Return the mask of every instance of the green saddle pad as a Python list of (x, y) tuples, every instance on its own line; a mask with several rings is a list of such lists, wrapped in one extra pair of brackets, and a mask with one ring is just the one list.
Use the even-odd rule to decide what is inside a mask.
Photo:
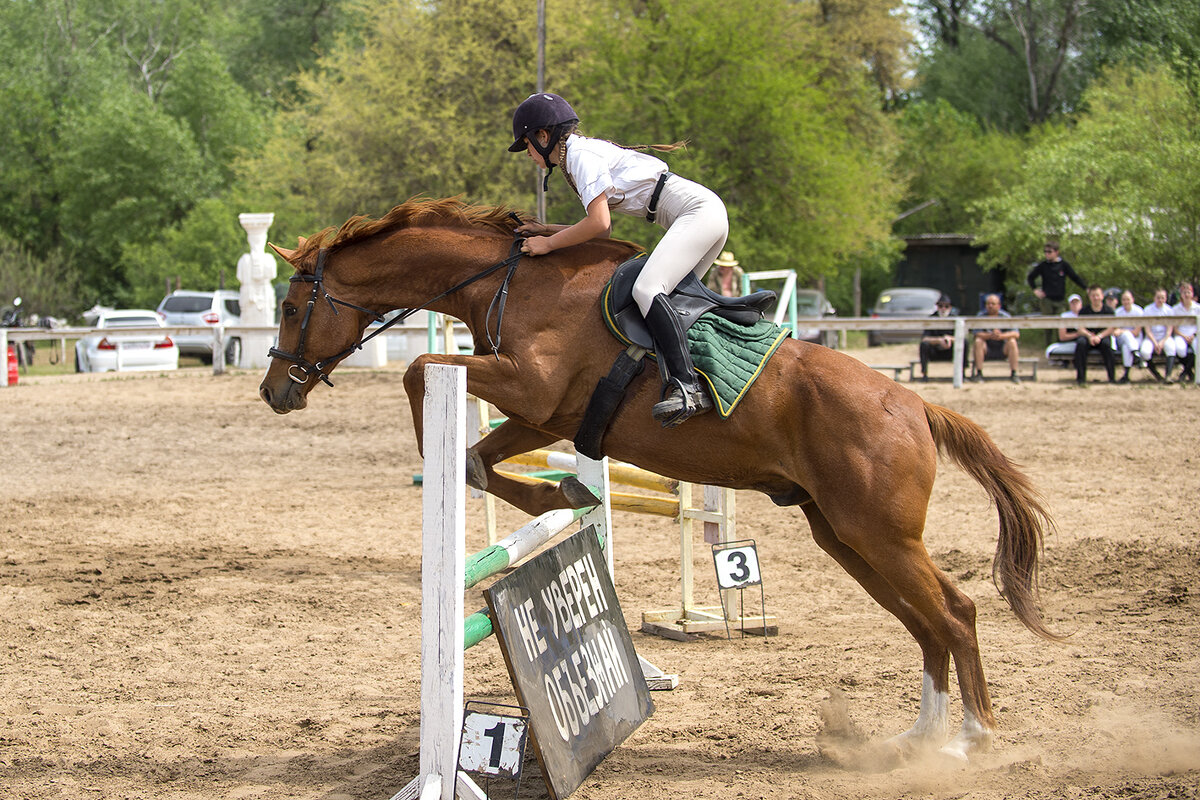
[[(726, 418), (732, 413), (761, 372), (763, 365), (792, 332), (763, 319), (750, 326), (741, 325), (712, 314), (704, 314), (687, 332), (688, 347), (698, 374), (707, 385), (721, 418)], [(617, 328), (610, 311), (604, 315), (606, 324), (615, 337), (624, 344), (632, 344)], [(604, 301), (608, 309), (609, 295), (606, 289)]]
[(725, 419), (731, 414), (760, 374), (764, 364), (792, 332), (763, 319), (751, 326), (742, 326), (712, 314), (704, 314), (687, 332), (688, 346), (696, 369), (708, 386), (720, 416)]

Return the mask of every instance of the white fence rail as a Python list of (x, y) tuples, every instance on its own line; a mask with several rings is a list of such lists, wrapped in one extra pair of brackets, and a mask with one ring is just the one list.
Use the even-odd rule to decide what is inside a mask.
[[(1037, 316), (1016, 316), (1004, 318), (1000, 326), (994, 318), (974, 316), (936, 318), (924, 316), (907, 318), (834, 317), (803, 319), (803, 327), (837, 331), (864, 331), (903, 330), (917, 333), (930, 328), (955, 328), (955, 387), (962, 386), (960, 348), (968, 346), (967, 338), (972, 330), (999, 327), (1020, 329), (1055, 329), (1080, 326), (1080, 322), (1059, 317)], [(225, 369), (225, 342), (230, 338), (257, 334), (273, 336), (279, 329), (275, 326), (169, 326), (164, 328), (120, 328), (121, 333), (182, 335), (211, 334), (214, 341), (213, 372), (220, 375)], [(113, 330), (78, 327), (49, 329), (37, 328), (0, 328), (0, 355), (7, 353), (7, 344), (31, 341), (59, 341), (60, 357), (66, 360), (66, 340)], [(434, 337), (429, 322), (409, 321), (386, 330), (380, 337), (401, 338), (401, 359), (408, 360), (433, 348)], [(1156, 325), (1200, 325), (1200, 316), (1174, 315), (1149, 318)], [(1128, 327), (1137, 327), (1139, 318), (1085, 320), (1084, 324), (1093, 327), (1100, 324)], [(0, 386), (7, 385), (7, 370), (0, 373)]]

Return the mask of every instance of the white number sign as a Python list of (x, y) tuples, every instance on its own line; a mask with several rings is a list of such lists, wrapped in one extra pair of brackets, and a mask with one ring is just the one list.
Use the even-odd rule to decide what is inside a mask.
[(721, 549), (714, 548), (713, 555), (716, 568), (719, 589), (737, 589), (761, 583), (761, 577), (756, 547), (753, 543), (735, 543), (735, 546)]
[(463, 733), (459, 757), (459, 767), (465, 771), (496, 777), (516, 778), (520, 774), (524, 750), (524, 743), (528, 728), (528, 720), (524, 718), (471, 711), (466, 711), (464, 715)]

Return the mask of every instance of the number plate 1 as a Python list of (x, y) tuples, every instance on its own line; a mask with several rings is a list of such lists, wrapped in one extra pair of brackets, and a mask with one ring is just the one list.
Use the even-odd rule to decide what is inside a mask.
[(762, 583), (756, 547), (754, 540), (741, 540), (713, 545), (713, 555), (719, 590), (738, 589)]
[(465, 711), (459, 757), (459, 768), (467, 772), (493, 777), (516, 779), (520, 776), (529, 728), (528, 717), (485, 712), (471, 709), (469, 703)]

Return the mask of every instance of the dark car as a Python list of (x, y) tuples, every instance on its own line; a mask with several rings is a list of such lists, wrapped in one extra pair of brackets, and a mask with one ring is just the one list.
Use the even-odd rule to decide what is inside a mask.
[[(881, 292), (868, 315), (874, 318), (905, 317), (928, 317), (934, 313), (937, 300), (942, 294), (939, 290), (925, 287), (892, 287)], [(868, 330), (868, 346), (874, 346), (886, 343), (914, 342), (922, 337), (923, 331), (918, 329), (911, 330)]]

